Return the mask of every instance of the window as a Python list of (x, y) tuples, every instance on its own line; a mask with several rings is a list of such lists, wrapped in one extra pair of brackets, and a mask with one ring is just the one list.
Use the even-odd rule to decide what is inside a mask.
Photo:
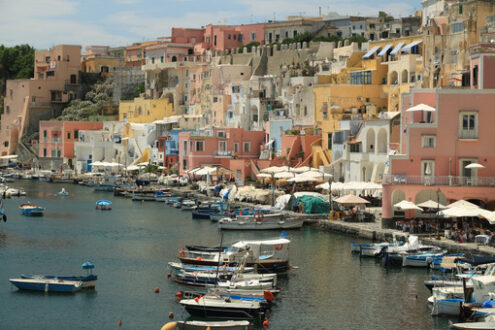
[(220, 153), (223, 153), (227, 151), (227, 142), (225, 141), (219, 141), (218, 144), (218, 149)]
[(184, 154), (187, 154), (187, 141), (184, 141), (183, 144), (184, 150)]
[(6, 113), (9, 114), (10, 112), (10, 108), (7, 104), (6, 109)]
[(155, 58), (153, 56), (151, 59), (152, 64), (156, 63), (155, 62)]
[(164, 56), (161, 56), (160, 58), (160, 62), (163, 63), (164, 63)]
[(308, 115), (308, 110), (306, 104), (304, 107), (304, 113), (303, 111), (305, 117), (306, 116)]
[(238, 36), (238, 41), (241, 42), (243, 41), (243, 36), (244, 35), (240, 34)]
[(240, 86), (232, 86), (232, 93), (240, 93)]
[(43, 137), (46, 138), (47, 136), (47, 130), (44, 130), (43, 133)]
[(50, 56), (46, 56), (45, 58), (45, 62), (48, 63), (50, 62)]
[(74, 139), (78, 139), (79, 137), (79, 131), (78, 130), (74, 130)]
[(255, 41), (256, 37), (256, 33), (252, 32), (254, 33), (251, 33), (251, 41)]
[(228, 34), (228, 40), (231, 40), (231, 34)]
[(271, 44), (272, 41), (272, 33), (268, 33), (268, 39)]
[(478, 132), (477, 128), (478, 124), (478, 112), (460, 112), (460, 116), (459, 139), (478, 139)]
[(372, 72), (370, 71), (359, 71), (357, 72), (351, 72), (351, 84), (357, 85), (366, 84), (371, 84), (372, 82)]
[(198, 152), (204, 151), (204, 141), (196, 141), (196, 151), (200, 151)]
[(323, 119), (327, 119), (328, 117), (327, 109), (326, 111), (325, 109), (322, 113), (322, 115)]
[(239, 143), (238, 142), (234, 142), (234, 151), (235, 153), (239, 152)]
[(48, 77), (54, 76), (54, 71), (47, 71), (46, 74), (47, 78)]
[(226, 136), (224, 131), (217, 131), (217, 137), (221, 138), (225, 138), (225, 136)]
[(454, 33), (463, 32), (464, 28), (463, 26), (463, 22), (455, 22), (457, 23), (452, 23), (452, 33)]
[(43, 157), (46, 157), (47, 155), (47, 150), (45, 147), (43, 150)]
[(213, 97), (213, 102), (216, 103), (218, 102), (218, 97)]
[(250, 152), (250, 142), (244, 142), (243, 145), (243, 152)]
[(218, 45), (217, 44), (217, 35), (214, 35), (214, 46)]
[(71, 133), (69, 132), (67, 132), (67, 139), (71, 139)]
[(187, 160), (185, 159), (183, 159), (183, 170), (187, 170)]
[(295, 30), (294, 29), (293, 34), (294, 39), (296, 37), (298, 33), (297, 30)]
[(425, 148), (435, 148), (436, 144), (436, 136), (432, 135), (426, 135), (422, 136), (422, 147)]
[(328, 133), (328, 150), (332, 150), (332, 133)]
[(56, 157), (56, 150), (51, 150), (51, 157)]

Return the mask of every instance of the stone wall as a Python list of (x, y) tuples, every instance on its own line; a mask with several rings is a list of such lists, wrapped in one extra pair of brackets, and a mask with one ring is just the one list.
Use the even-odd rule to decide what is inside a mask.
[(114, 69), (116, 70), (112, 73), (113, 83), (113, 90), (112, 101), (117, 105), (122, 98), (123, 97), (133, 97), (135, 88), (141, 84), (145, 84), (145, 72), (141, 70), (141, 67), (120, 67)]

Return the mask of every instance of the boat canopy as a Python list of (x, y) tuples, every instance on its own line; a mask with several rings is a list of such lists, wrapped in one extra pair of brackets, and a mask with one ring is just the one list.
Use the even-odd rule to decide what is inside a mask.
[(93, 269), (95, 268), (94, 264), (88, 261), (84, 263), (83, 262), (82, 267), (84, 269)]
[(266, 240), (246, 241), (240, 241), (232, 245), (232, 247), (241, 248), (247, 246), (253, 246), (272, 245), (289, 244), (290, 242), (291, 241), (285, 238), (278, 238), (280, 239)]

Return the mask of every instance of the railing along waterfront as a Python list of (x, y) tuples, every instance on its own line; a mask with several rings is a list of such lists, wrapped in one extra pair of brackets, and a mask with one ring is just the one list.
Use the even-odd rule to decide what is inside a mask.
[(395, 174), (393, 175), (384, 175), (382, 182), (383, 184), (396, 185), (435, 185), (458, 186), (495, 186), (495, 177), (476, 177), (454, 176), (431, 176), (409, 175)]

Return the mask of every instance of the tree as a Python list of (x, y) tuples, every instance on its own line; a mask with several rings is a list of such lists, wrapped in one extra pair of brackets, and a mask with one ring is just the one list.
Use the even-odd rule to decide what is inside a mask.
[(110, 106), (112, 101), (111, 96), (112, 81), (110, 77), (101, 83), (95, 84), (92, 89), (85, 96), (85, 100), (74, 100), (63, 110), (62, 114), (57, 120), (76, 121), (86, 121), (95, 116), (103, 114), (104, 109)]

